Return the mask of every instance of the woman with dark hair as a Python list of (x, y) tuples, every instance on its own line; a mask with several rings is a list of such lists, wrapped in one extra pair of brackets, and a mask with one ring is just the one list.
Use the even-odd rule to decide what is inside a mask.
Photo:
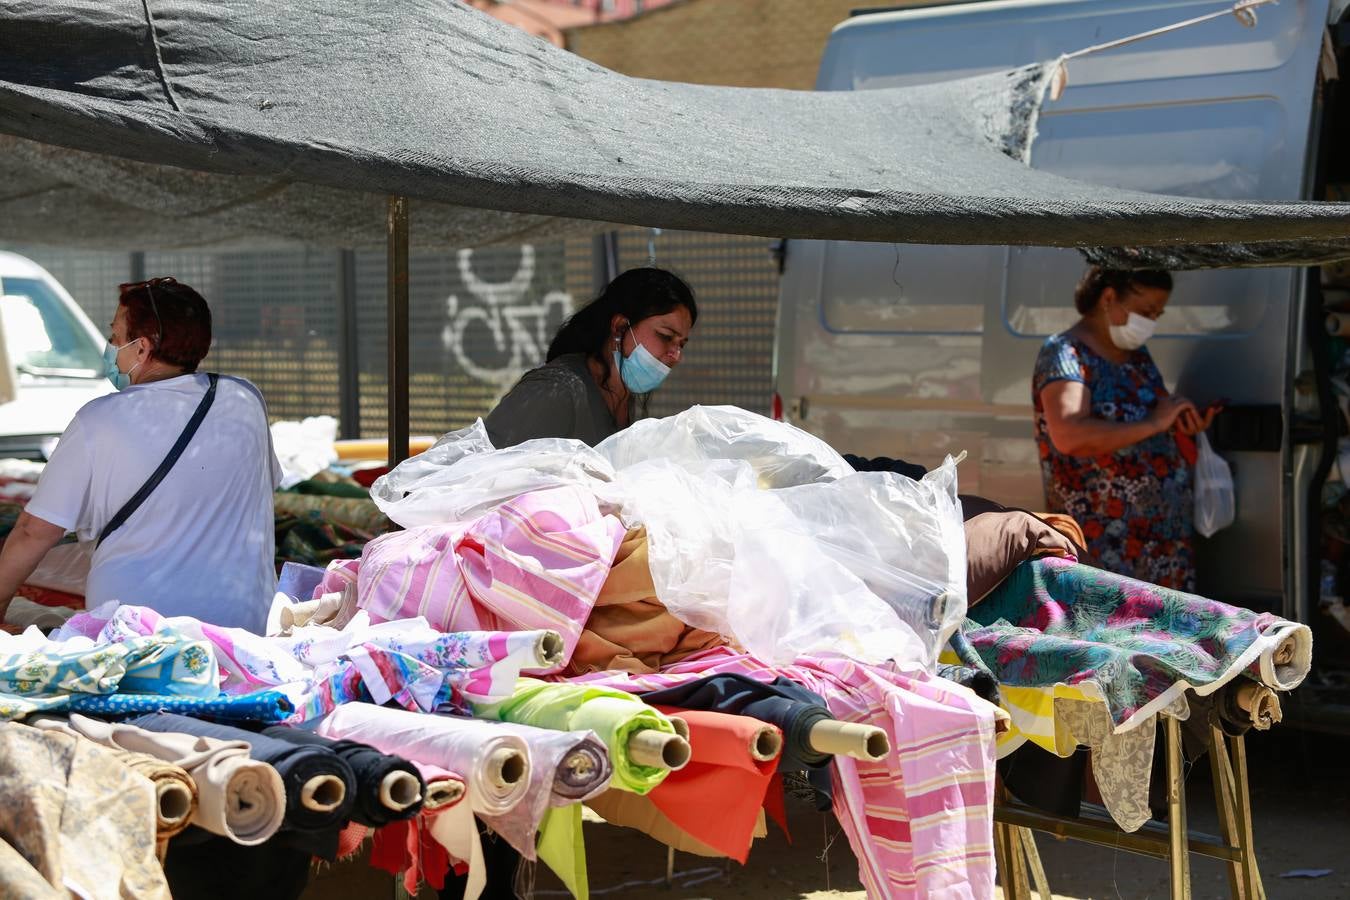
[(527, 372), (484, 420), (489, 436), (498, 449), (534, 438), (575, 438), (591, 446), (630, 424), (645, 407), (646, 400), (680, 361), (698, 314), (691, 287), (675, 274), (652, 266), (627, 270), (611, 281), (597, 298), (568, 319), (550, 344), (545, 365)]
[(1084, 529), (1092, 564), (1120, 574), (1180, 590), (1194, 590), (1191, 466), (1182, 454), (1174, 431), (1190, 438), (1208, 428), (1219, 410), (1215, 405), (1202, 412), (1188, 399), (1169, 393), (1144, 343), (1151, 337), (1169, 299), (1173, 283), (1168, 271), (1116, 271), (1094, 266), (1088, 269), (1075, 291), (1075, 305), (1082, 318), (1068, 330), (1047, 339), (1038, 357), (1033, 378), (1035, 428), (1050, 511), (1071, 514)]
[(275, 590), (273, 492), (282, 474), (271, 445), (266, 408), (258, 389), (243, 379), (197, 372), (212, 342), (211, 312), (198, 292), (170, 277), (122, 285), (105, 355), (106, 375), (118, 391), (85, 403), (63, 433), (30, 500), (0, 552), (0, 615), (46, 553), (70, 531), (93, 549), (85, 596), (89, 609), (111, 600), (150, 607), (167, 616), (188, 615), (205, 622), (262, 632)]

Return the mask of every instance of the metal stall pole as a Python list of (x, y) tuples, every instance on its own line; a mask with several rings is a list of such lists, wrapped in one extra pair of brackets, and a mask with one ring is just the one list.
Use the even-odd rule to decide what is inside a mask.
[(409, 267), (408, 263), (409, 231), (408, 199), (403, 196), (389, 196), (388, 201), (387, 229), (388, 234), (387, 269), (388, 277), (387, 300), (388, 350), (388, 465), (392, 468), (409, 456)]
[(340, 436), (345, 439), (353, 439), (361, 437), (360, 403), (359, 345), (357, 331), (356, 257), (354, 249), (339, 250), (337, 264), (339, 311), (337, 355), (338, 359)]

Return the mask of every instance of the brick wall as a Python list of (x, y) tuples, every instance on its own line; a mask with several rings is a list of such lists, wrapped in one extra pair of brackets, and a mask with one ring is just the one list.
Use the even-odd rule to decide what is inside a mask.
[(811, 89), (825, 44), (832, 27), (849, 16), (850, 10), (867, 5), (866, 0), (682, 0), (623, 21), (568, 29), (566, 39), (569, 50), (619, 72), (639, 77), (734, 86)]

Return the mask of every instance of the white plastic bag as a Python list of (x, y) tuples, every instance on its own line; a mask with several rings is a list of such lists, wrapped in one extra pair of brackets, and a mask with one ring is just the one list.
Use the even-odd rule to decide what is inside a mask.
[(337, 436), (337, 420), (330, 416), (308, 417), (302, 421), (280, 421), (271, 425), (273, 449), (283, 470), (281, 488), (289, 488), (320, 473), (339, 459), (334, 446)]
[(1198, 454), (1195, 468), (1194, 511), (1194, 523), (1197, 531), (1204, 537), (1209, 537), (1232, 524), (1235, 518), (1235, 489), (1229, 464), (1213, 450), (1205, 434), (1201, 432), (1196, 439)]

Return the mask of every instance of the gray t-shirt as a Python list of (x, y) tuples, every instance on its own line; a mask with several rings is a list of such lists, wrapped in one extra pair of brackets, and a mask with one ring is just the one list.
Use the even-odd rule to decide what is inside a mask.
[(489, 414), (484, 422), (493, 445), (499, 449), (537, 438), (572, 438), (593, 446), (617, 431), (618, 427), (590, 371), (585, 354), (567, 354), (527, 372)]

